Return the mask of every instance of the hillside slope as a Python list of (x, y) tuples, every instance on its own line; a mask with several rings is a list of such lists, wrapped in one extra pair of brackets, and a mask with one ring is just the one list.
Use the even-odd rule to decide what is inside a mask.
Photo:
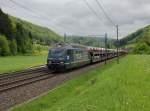
[[(78, 36), (71, 36), (67, 37), (67, 38), (66, 42), (71, 43), (82, 44), (83, 45), (90, 46), (101, 47), (105, 47), (105, 38), (103, 37), (98, 37), (90, 36), (92, 37), (88, 36), (90, 37)], [(113, 48), (116, 46), (114, 45), (115, 39), (111, 38), (108, 38), (107, 41), (107, 47), (109, 48)]]
[(122, 39), (121, 40), (121, 44), (122, 46), (127, 45), (131, 45), (139, 43), (146, 42), (148, 44), (150, 44), (150, 25), (149, 25), (145, 27), (140, 29), (133, 33)]
[(20, 54), (24, 54), (29, 53), (31, 54), (34, 50), (34, 44), (38, 44), (43, 46), (44, 45), (48, 46), (54, 43), (60, 42), (64, 39), (62, 37), (51, 30), (47, 28), (35, 25), (31, 23), (21, 20), (18, 18), (13, 17), (5, 13), (0, 9), (0, 56), (4, 56)]
[(34, 39), (44, 41), (49, 40), (47, 41), (57, 42), (62, 40), (62, 37), (61, 36), (57, 34), (53, 31), (52, 30), (45, 27), (42, 27), (31, 23), (17, 18), (15, 17), (9, 16), (9, 17), (11, 20), (14, 26), (15, 25), (18, 23), (22, 24), (23, 28), (28, 32), (32, 32), (31, 33), (34, 38)]

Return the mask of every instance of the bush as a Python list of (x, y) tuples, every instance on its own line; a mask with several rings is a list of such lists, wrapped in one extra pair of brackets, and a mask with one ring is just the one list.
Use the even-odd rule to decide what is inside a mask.
[(17, 44), (15, 39), (13, 39), (13, 40), (9, 42), (9, 45), (10, 51), (12, 55), (16, 55), (17, 53)]
[(23, 27), (19, 22), (16, 27), (17, 29), (16, 39), (18, 48), (18, 52), (24, 54), (33, 52), (32, 51), (33, 47), (33, 43), (31, 35), (26, 33), (24, 28)]
[(143, 43), (138, 43), (134, 49), (134, 53), (137, 54), (150, 54), (150, 48), (145, 42)]
[(2, 56), (6, 56), (10, 54), (10, 50), (9, 46), (8, 41), (5, 36), (0, 36), (0, 55)]

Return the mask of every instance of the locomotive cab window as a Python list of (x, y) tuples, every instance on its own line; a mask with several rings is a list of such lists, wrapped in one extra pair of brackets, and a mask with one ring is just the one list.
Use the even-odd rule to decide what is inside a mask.
[(59, 49), (51, 49), (49, 52), (49, 58), (54, 58), (52, 57), (56, 58), (60, 57), (64, 57), (65, 53), (65, 50), (61, 48)]

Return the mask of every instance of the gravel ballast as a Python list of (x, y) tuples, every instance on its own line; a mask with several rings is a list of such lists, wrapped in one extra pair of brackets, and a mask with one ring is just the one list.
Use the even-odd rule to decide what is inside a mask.
[(69, 72), (61, 73), (60, 73), (53, 77), (45, 80), (39, 81), (35, 83), (31, 84), (21, 87), (16, 88), (2, 93), (0, 93), (0, 111), (4, 111), (8, 110), (16, 105), (18, 105), (25, 102), (32, 100), (32, 99), (37, 97), (43, 94), (44, 93), (49, 91), (53, 89), (67, 81), (82, 74), (87, 74), (85, 73), (91, 70), (91, 69), (99, 67), (105, 63), (103, 62), (104, 63), (100, 63), (92, 65), (91, 65), (78, 69)]

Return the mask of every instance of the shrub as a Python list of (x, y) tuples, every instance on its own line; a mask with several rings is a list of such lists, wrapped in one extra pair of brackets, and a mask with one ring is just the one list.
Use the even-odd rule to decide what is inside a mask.
[(17, 53), (17, 44), (15, 39), (13, 39), (13, 40), (9, 42), (9, 45), (10, 51), (12, 55), (16, 55)]
[(143, 43), (138, 43), (134, 49), (134, 53), (137, 54), (150, 54), (150, 48), (145, 42)]
[(16, 27), (17, 29), (16, 39), (18, 48), (18, 52), (23, 54), (30, 53), (32, 52), (33, 44), (32, 38), (31, 35), (30, 35), (26, 33), (24, 28), (23, 27), (19, 22)]
[(2, 56), (6, 56), (10, 54), (10, 50), (9, 46), (8, 41), (5, 36), (0, 36), (0, 55)]

